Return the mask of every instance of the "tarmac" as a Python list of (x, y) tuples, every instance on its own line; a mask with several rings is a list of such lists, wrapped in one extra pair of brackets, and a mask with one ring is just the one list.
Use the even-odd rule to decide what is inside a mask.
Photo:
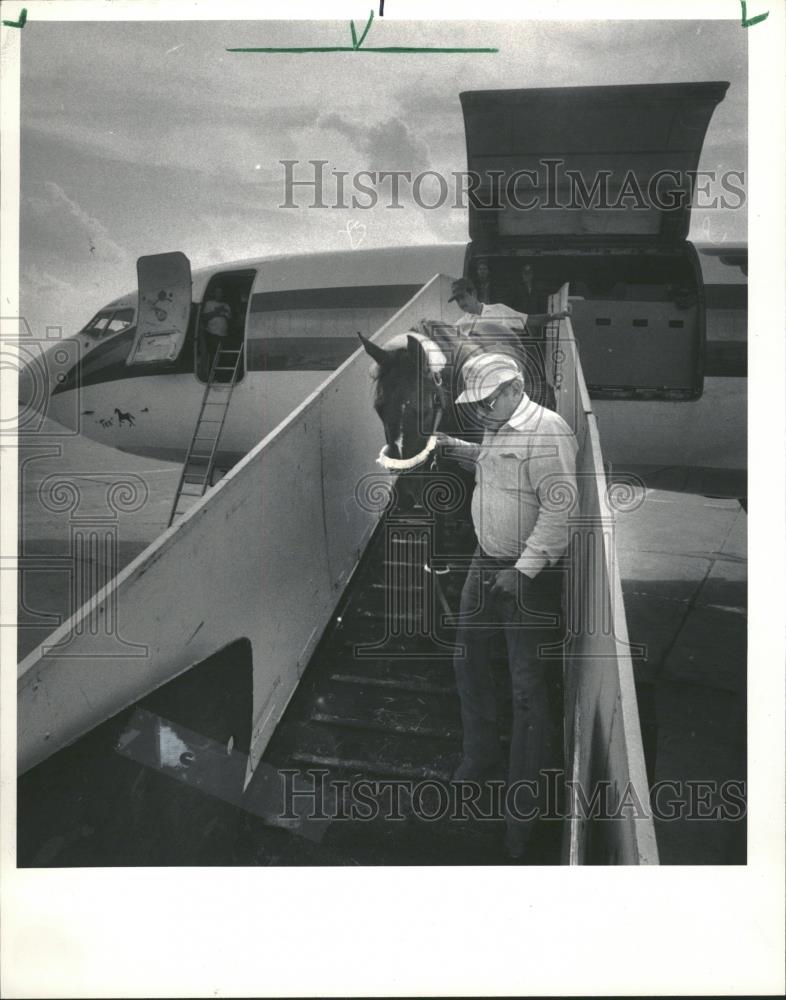
[[(39, 432), (21, 440), (19, 449), (3, 444), (4, 459), (18, 451), (19, 524), (18, 533), (21, 568), (18, 596), (18, 659), (23, 659), (79, 606), (74, 579), (71, 533), (74, 526), (86, 530), (97, 526), (114, 528), (117, 541), (101, 565), (89, 567), (97, 585), (106, 582), (105, 575), (113, 563), (118, 572), (165, 530), (180, 472), (178, 465), (123, 453), (76, 435), (52, 421), (44, 420)], [(126, 483), (126, 498), (108, 495), (109, 486)]]
[[(736, 500), (712, 499), (688, 494), (649, 491), (638, 510), (618, 515), (616, 541), (630, 640), (646, 645), (646, 659), (633, 661), (650, 782), (712, 782), (715, 789), (725, 782), (746, 782), (747, 515)], [(661, 864), (744, 864), (747, 858), (744, 820), (679, 817), (655, 822)], [(695, 786), (688, 786), (688, 797), (700, 794)]]

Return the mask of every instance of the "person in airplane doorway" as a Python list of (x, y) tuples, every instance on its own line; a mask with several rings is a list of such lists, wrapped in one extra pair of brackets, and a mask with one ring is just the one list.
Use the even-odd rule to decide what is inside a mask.
[(439, 445), (449, 456), (476, 467), (476, 483), (472, 498), (472, 519), (478, 542), (461, 596), (454, 665), (463, 727), (463, 756), (453, 775), (453, 781), (482, 781), (500, 773), (503, 764), (498, 732), (495, 690), (490, 661), (493, 641), (504, 635), (512, 692), (512, 722), (506, 796), (506, 851), (513, 860), (525, 856), (545, 791), (542, 770), (553, 765), (554, 729), (549, 707), (547, 670), (559, 670), (560, 658), (544, 658), (544, 647), (558, 645), (563, 638), (561, 602), (570, 512), (578, 497), (575, 472), (577, 443), (572, 430), (558, 414), (534, 403), (525, 393), (521, 369), (509, 355), (486, 353), (469, 358), (463, 373), (464, 389), (455, 402), (472, 407), (485, 432), (481, 445), (440, 433)]
[(215, 285), (211, 291), (211, 298), (205, 300), (203, 307), (202, 322), (204, 350), (202, 352), (205, 379), (209, 375), (215, 356), (228, 337), (232, 318), (232, 309), (225, 300), (224, 290), (221, 285)]
[[(543, 348), (543, 329), (546, 323), (566, 317), (570, 312), (530, 314), (520, 312), (502, 303), (482, 303), (478, 298), (474, 282), (466, 277), (452, 281), (450, 301), (455, 301), (463, 314), (455, 324), (460, 334), (471, 338), (481, 331), (480, 320), (493, 320), (508, 328), (514, 335), (521, 350), (528, 360), (527, 368), (534, 376), (534, 380), (538, 387), (535, 402), (554, 408), (553, 392), (546, 378), (545, 355)], [(529, 386), (532, 392), (535, 386)]]

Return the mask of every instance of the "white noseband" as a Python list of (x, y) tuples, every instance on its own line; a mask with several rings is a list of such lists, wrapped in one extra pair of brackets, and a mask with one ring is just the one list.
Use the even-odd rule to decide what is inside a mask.
[(422, 464), (431, 454), (435, 448), (437, 443), (437, 439), (436, 435), (432, 435), (428, 440), (424, 448), (416, 455), (408, 459), (395, 459), (388, 456), (389, 445), (385, 445), (380, 452), (376, 463), (388, 471), (402, 471), (414, 468)]

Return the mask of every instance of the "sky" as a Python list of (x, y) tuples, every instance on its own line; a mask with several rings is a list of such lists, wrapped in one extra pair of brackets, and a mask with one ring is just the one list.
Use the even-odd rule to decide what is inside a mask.
[[(350, 40), (347, 22), (29, 22), (25, 27), (22, 47), (20, 272), (22, 313), (40, 337), (48, 324), (73, 334), (103, 303), (135, 287), (137, 256), (171, 250), (185, 251), (195, 267), (249, 256), (347, 248), (361, 238), (364, 247), (466, 240), (466, 211), (449, 207), (427, 212), (408, 199), (400, 210), (280, 209), (284, 197), (282, 160), (328, 160), (327, 170), (375, 169), (450, 172), (467, 168), (459, 91), (479, 89), (725, 80), (732, 84), (710, 123), (700, 169), (747, 169), (747, 35), (735, 21), (564, 22), (374, 22), (366, 44), (500, 48), (495, 55), (247, 54), (225, 52), (231, 46), (345, 45)], [(691, 238), (745, 240), (746, 211), (694, 210)]]

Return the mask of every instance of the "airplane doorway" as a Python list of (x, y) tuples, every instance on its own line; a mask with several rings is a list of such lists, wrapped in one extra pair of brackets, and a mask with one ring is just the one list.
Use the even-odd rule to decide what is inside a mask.
[[(200, 382), (206, 382), (215, 353), (222, 346), (226, 348), (243, 348), (247, 317), (252, 287), (256, 274), (256, 270), (234, 270), (213, 275), (206, 286), (198, 318), (195, 342), (195, 372)], [(244, 356), (241, 355), (237, 381), (241, 380), (244, 374)]]

